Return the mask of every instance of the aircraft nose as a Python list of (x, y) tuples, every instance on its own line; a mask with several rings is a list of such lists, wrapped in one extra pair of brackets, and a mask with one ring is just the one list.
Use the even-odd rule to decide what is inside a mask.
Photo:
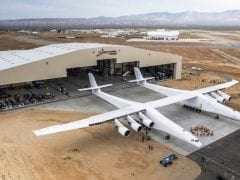
[(202, 144), (199, 140), (199, 142), (195, 142), (194, 145), (198, 147), (198, 148), (202, 146)]
[(199, 148), (200, 146), (201, 148), (202, 144), (198, 139), (192, 139), (191, 142), (191, 144)]

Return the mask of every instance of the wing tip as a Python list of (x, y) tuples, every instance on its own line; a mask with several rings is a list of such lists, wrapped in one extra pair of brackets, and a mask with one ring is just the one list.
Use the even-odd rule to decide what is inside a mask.
[(39, 134), (38, 130), (32, 130), (32, 131), (35, 136), (39, 136)]
[(236, 83), (239, 83), (239, 81), (235, 79), (231, 80)]
[(32, 131), (35, 135), (36, 136), (41, 136), (45, 134), (40, 130), (34, 130)]

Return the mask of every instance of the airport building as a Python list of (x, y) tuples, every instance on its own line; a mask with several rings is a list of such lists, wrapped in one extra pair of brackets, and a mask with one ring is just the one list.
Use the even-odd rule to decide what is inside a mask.
[(158, 31), (153, 31), (147, 32), (147, 39), (156, 40), (178, 40), (179, 38), (179, 36), (180, 32), (178, 31), (170, 31), (160, 30), (156, 30)]
[(46, 80), (66, 77), (70, 74), (80, 70), (89, 71), (94, 71), (102, 73), (105, 76), (120, 76), (128, 71), (132, 73), (133, 67), (137, 66), (140, 67), (146, 76), (155, 76), (161, 79), (181, 79), (181, 74), (182, 64), (181, 57), (167, 53), (158, 52), (126, 46), (86, 43), (66, 43), (64, 44), (53, 44), (29, 50), (20, 50), (0, 51), (0, 86), (5, 87), (9, 85), (31, 82), (42, 80)]

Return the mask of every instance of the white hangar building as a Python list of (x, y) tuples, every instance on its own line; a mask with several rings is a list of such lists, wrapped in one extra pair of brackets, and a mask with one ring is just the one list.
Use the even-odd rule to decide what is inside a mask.
[(20, 50), (0, 51), (0, 85), (1, 87), (9, 85), (44, 80), (67, 77), (69, 71), (78, 68), (82, 69), (83, 68), (91, 70), (93, 68), (110, 75), (119, 75), (124, 74), (124, 72), (132, 70), (134, 66), (138, 66), (152, 75), (162, 73), (167, 74), (169, 78), (181, 79), (182, 59), (180, 56), (173, 55), (168, 53), (158, 52), (126, 46), (101, 44), (85, 43), (64, 43), (62, 44), (53, 44), (29, 50)]
[(147, 39), (156, 40), (178, 40), (179, 38), (179, 36), (180, 32), (178, 31), (170, 31), (160, 30), (156, 30), (158, 31), (153, 31), (147, 32)]

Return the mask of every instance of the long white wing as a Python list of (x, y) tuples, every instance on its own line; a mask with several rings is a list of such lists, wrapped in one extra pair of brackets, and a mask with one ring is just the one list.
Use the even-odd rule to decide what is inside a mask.
[(149, 83), (145, 82), (147, 83), (142, 84), (141, 86), (145, 87), (146, 88), (154, 91), (158, 93), (162, 94), (166, 96), (170, 96), (179, 94), (187, 92), (186, 90), (182, 90), (170, 88), (162, 86)]
[(225, 83), (214, 86), (203, 88), (195, 91), (205, 94), (203, 93), (207, 93), (215, 91), (220, 90), (231, 87), (232, 86), (240, 82), (236, 80), (232, 80), (232, 81)]
[(44, 135), (51, 134), (59, 132), (62, 132), (70, 130), (78, 129), (96, 125), (110, 121), (111, 121), (116, 118), (124, 117), (124, 116), (128, 115), (144, 110), (143, 108), (139, 107), (127, 107), (129, 108), (125, 108), (117, 110), (116, 110), (101, 114), (93, 116), (90, 117), (85, 119), (79, 120), (72, 122), (69, 123), (56, 125), (41, 129), (33, 131), (35, 134), (35, 135), (39, 136)]
[(167, 97), (159, 100), (147, 102), (146, 104), (152, 107), (152, 108), (156, 108), (165, 106), (169, 105), (183, 101), (195, 98), (197, 97), (197, 94), (193, 93), (183, 93), (185, 94), (180, 94)]

